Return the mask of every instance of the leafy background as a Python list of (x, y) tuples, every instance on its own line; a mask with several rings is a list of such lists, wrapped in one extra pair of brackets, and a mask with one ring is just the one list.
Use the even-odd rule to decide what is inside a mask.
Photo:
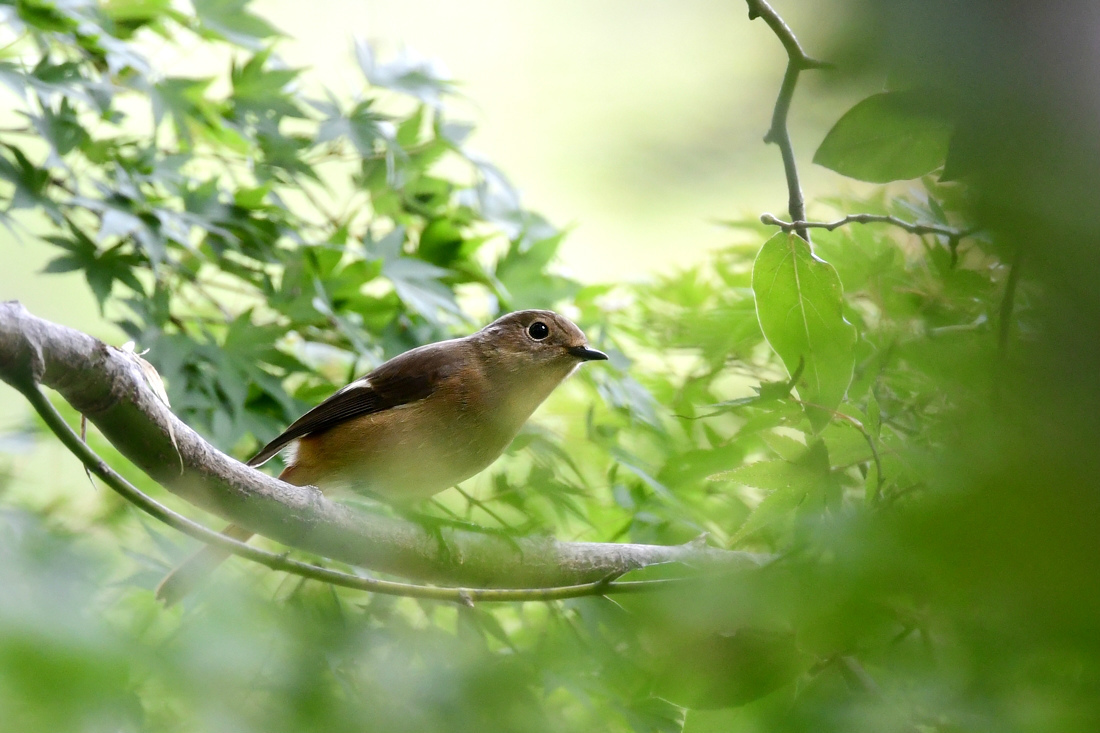
[[(196, 3), (193, 10), (136, 1), (101, 4), (21, 2), (3, 7), (11, 35), (0, 69), (16, 108), (0, 139), (7, 243), (49, 253), (41, 288), (62, 273), (78, 273), (94, 299), (95, 321), (122, 329), (164, 376), (174, 410), (220, 447), (242, 457), (351, 376), (416, 344), (466, 332), (503, 310), (552, 306), (565, 309), (613, 359), (570, 381), (490, 472), (422, 508), (500, 531), (603, 541), (705, 542), (772, 554), (766, 568), (653, 595), (469, 608), (341, 591), (233, 562), (182, 609), (159, 609), (149, 589), (189, 546), (104, 491), (78, 485), (43, 497), (8, 464), (0, 516), (0, 714), (16, 730), (787, 730), (1094, 730), (1098, 719), (1096, 417), (1097, 247), (1095, 113), (1071, 82), (1052, 88), (1043, 74), (1076, 69), (1089, 37), (1069, 4), (1030, 20), (1070, 34), (1055, 47), (1014, 33), (1014, 12), (990, 15), (985, 5), (874, 3), (829, 50), (853, 85), (876, 82), (875, 94), (836, 113), (812, 160), (840, 175), (888, 186), (832, 186), (810, 203), (823, 217), (862, 211), (969, 232), (959, 239), (867, 225), (812, 232), (813, 246), (749, 219), (728, 222), (731, 244), (638, 282), (577, 280), (555, 259), (566, 234), (524, 204), (503, 172), (472, 150), (457, 85), (430, 61), (357, 43), (358, 87), (347, 96), (280, 62), (273, 24), (244, 3)], [(146, 52), (151, 43), (225, 60), (218, 69), (165, 70)], [(3, 437), (9, 450), (43, 438), (30, 420)], [(89, 442), (115, 465), (127, 467), (93, 432)]]

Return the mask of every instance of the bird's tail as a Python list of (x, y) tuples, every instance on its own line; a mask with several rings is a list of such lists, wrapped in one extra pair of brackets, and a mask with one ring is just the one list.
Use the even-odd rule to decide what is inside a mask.
[[(212, 545), (207, 545), (197, 551), (167, 574), (158, 585), (155, 592), (156, 598), (169, 607), (177, 603), (194, 590), (231, 554), (228, 550)], [(231, 524), (224, 529), (222, 535), (245, 542), (255, 533), (236, 525)]]

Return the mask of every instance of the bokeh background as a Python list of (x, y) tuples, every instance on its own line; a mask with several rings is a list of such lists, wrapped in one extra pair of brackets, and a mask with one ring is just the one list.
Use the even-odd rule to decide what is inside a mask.
[[(562, 264), (576, 277), (589, 282), (635, 278), (698, 261), (706, 251), (727, 244), (737, 235), (717, 222), (786, 211), (786, 190), (777, 148), (763, 143), (787, 55), (761, 22), (749, 23), (743, 5), (715, 0), (521, 3), (482, 0), (460, 3), (333, 0), (308, 6), (282, 0), (263, 0), (251, 6), (286, 34), (276, 50), (289, 66), (307, 69), (307, 84), (348, 98), (363, 86), (354, 55), (355, 39), (371, 40), (383, 56), (407, 49), (439, 61), (460, 84), (465, 99), (455, 104), (456, 116), (477, 122), (471, 145), (505, 171), (524, 195), (527, 204), (570, 232), (560, 251)], [(822, 73), (805, 75), (790, 117), (807, 193), (853, 186), (851, 181), (808, 162), (825, 133), (847, 106), (886, 82)], [(63, 276), (37, 277), (48, 256), (33, 247), (6, 248), (0, 290), (46, 317), (95, 321), (93, 300)], [(844, 38), (850, 4), (790, 1), (781, 8), (805, 46), (824, 56)], [(219, 71), (226, 59), (203, 56), (196, 41), (192, 55), (166, 46), (150, 58), (168, 72), (193, 74)]]
[[(480, 0), (463, 3), (335, 0), (307, 5), (285, 0), (262, 0), (251, 7), (285, 33), (276, 53), (290, 66), (307, 69), (305, 85), (318, 95), (324, 87), (347, 99), (363, 87), (353, 48), (357, 38), (373, 42), (384, 57), (407, 50), (438, 61), (462, 87), (454, 115), (477, 123), (471, 145), (508, 174), (528, 205), (570, 232), (559, 251), (561, 267), (584, 282), (638, 280), (700, 261), (709, 250), (752, 238), (720, 225), (722, 221), (756, 218), (764, 210), (784, 215), (787, 195), (778, 149), (763, 142), (787, 56), (762, 22), (749, 23), (744, 6), (719, 0), (520, 3)], [(0, 298), (21, 300), (32, 312), (120, 344), (126, 337), (101, 318), (80, 273), (43, 275), (51, 251), (8, 238), (2, 243), (4, 267), (0, 269)], [(826, 72), (805, 75), (789, 120), (807, 194), (861, 189), (859, 184), (808, 162), (825, 133), (846, 108), (887, 81)], [(824, 56), (843, 42), (855, 8), (847, 2), (829, 4), (792, 0), (781, 9), (807, 49)], [(56, 493), (56, 467), (72, 464), (65, 485), (83, 474), (55, 445), (25, 445), (15, 470), (47, 497)], [(151, 49), (150, 59), (169, 74), (219, 73), (229, 61), (194, 42), (190, 53), (165, 44)], [(0, 391), (0, 431), (17, 427), (30, 413), (14, 392)]]

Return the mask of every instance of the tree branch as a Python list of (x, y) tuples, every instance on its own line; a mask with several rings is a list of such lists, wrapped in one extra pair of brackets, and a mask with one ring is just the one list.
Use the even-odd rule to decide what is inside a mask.
[(1017, 247), (1012, 259), (999, 312), (998, 327), (998, 347), (1002, 357), (1007, 351), (1009, 338), (1011, 333), (1012, 322), (1015, 300), (1015, 295), (1019, 278), (1022, 256), (1022, 247)]
[(394, 582), (348, 574), (301, 562), (259, 549), (203, 526), (171, 510), (140, 491), (98, 457), (70, 427), (35, 384), (17, 386), (49, 427), (67, 448), (84, 463), (87, 470), (94, 473), (124, 498), (150, 515), (171, 527), (200, 541), (219, 546), (233, 553), (273, 569), (336, 585), (378, 593), (468, 604), (478, 601), (548, 601), (592, 595), (639, 592), (678, 583), (679, 579), (616, 582), (611, 576), (602, 580), (576, 585), (547, 588), (498, 589), (492, 588), (449, 588)]
[(785, 232), (802, 228), (818, 228), (831, 231), (851, 223), (884, 223), (893, 225), (913, 234), (933, 234), (948, 237), (950, 249), (954, 252), (960, 240), (977, 232), (978, 228), (958, 229), (938, 225), (907, 222), (894, 216), (870, 214), (866, 213), (852, 214), (831, 222), (818, 222), (799, 220), (788, 222), (779, 219), (769, 213), (765, 213), (760, 216), (760, 221), (765, 224), (778, 226)]
[[(16, 302), (0, 303), (0, 377), (26, 395), (41, 412), (43, 404), (34, 397), (40, 383), (57, 390), (73, 407), (86, 416), (121, 453), (172, 493), (243, 527), (293, 547), (351, 564), (422, 581), (484, 587), (486, 591), (449, 591), (455, 600), (529, 600), (604, 592), (614, 585), (608, 579), (647, 565), (674, 561), (701, 568), (741, 569), (759, 565), (759, 556), (691, 545), (675, 546), (559, 542), (552, 538), (510, 538), (464, 530), (446, 530), (444, 547), (437, 533), (410, 522), (360, 511), (330, 501), (314, 488), (294, 486), (265, 475), (221, 453), (173, 415), (146, 384), (134, 357), (80, 332), (35, 317)], [(179, 529), (271, 567), (294, 571), (312, 568), (221, 537), (197, 525), (174, 521)], [(110, 477), (114, 473), (90, 451), (84, 455), (57, 426), (61, 439), (99, 476)], [(313, 578), (349, 585), (349, 576), (313, 568)], [(541, 589), (538, 597), (510, 598), (499, 589)], [(143, 509), (156, 511), (165, 522), (167, 509), (147, 497)], [(408, 591), (408, 585), (376, 586), (367, 589), (383, 592)]]
[[(807, 69), (829, 67), (827, 63), (813, 59), (805, 53), (791, 29), (765, 0), (747, 0), (749, 19), (762, 18), (784, 46), (788, 56), (788, 64), (774, 108), (770, 129), (764, 137), (764, 142), (777, 144), (781, 152), (788, 189), (788, 212), (793, 221), (799, 222), (805, 219), (805, 205), (796, 162), (787, 124), (789, 110), (800, 73)], [(795, 230), (799, 236), (809, 242), (808, 228), (796, 226)]]

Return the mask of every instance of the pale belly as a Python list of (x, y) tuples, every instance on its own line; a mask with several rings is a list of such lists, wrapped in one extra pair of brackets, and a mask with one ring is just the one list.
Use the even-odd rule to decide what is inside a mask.
[(375, 497), (393, 503), (405, 503), (423, 499), (452, 487), (488, 467), (511, 442), (524, 420), (486, 420), (475, 414), (446, 411), (447, 420), (439, 420), (440, 410), (431, 408), (426, 401), (382, 413), (354, 419), (316, 436), (308, 436), (300, 441), (288, 480), (294, 483), (315, 485), (324, 490), (350, 491)]

